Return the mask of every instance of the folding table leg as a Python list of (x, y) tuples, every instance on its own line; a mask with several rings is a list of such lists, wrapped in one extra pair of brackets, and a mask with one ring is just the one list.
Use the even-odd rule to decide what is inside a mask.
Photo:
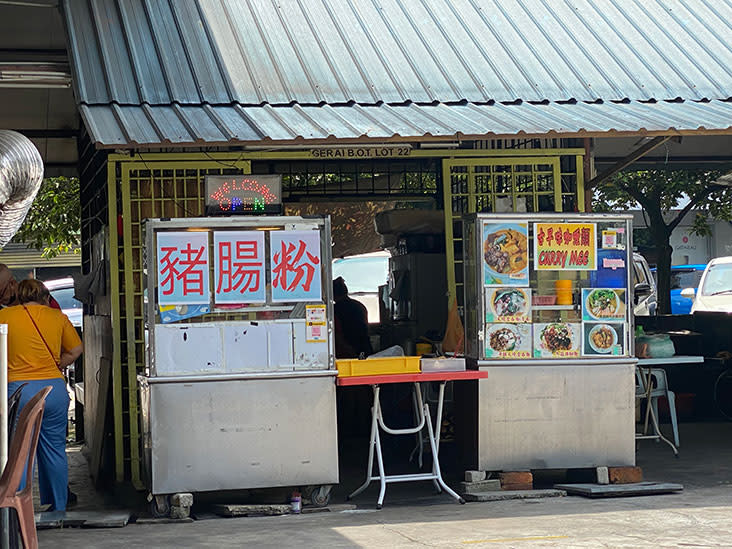
[[(371, 481), (373, 469), (374, 451), (377, 446), (379, 440), (378, 436), (377, 407), (379, 400), (379, 385), (373, 386), (374, 398), (374, 402), (371, 409), (372, 411), (372, 419), (367, 467), (367, 471), (366, 478), (363, 484), (348, 496), (346, 500), (349, 500), (361, 493), (368, 487)], [(378, 455), (381, 456), (381, 449), (379, 443), (378, 448)], [(381, 468), (383, 472), (383, 464)], [(383, 473), (382, 475), (382, 483), (383, 481)]]
[[(436, 480), (443, 489), (451, 496), (456, 499), (459, 503), (464, 504), (465, 500), (450, 488), (443, 480), (439, 463), (438, 452), (436, 444), (436, 440), (431, 421), (428, 421), (427, 424), (429, 439), (433, 460), (433, 473), (437, 476)], [(425, 402), (424, 407), (425, 416), (429, 417), (429, 407)]]
[[(379, 496), (378, 496), (376, 509), (381, 509), (382, 507), (386, 489), (386, 478), (379, 432), (377, 427), (376, 434), (376, 445), (377, 463), (379, 472), (380, 488)], [(377, 412), (379, 414), (381, 413), (378, 400), (375, 405), (379, 408)]]

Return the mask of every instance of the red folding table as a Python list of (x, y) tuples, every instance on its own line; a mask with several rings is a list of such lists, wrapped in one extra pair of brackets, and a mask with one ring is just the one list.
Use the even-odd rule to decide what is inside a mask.
[[(347, 497), (351, 499), (365, 490), (373, 480), (380, 480), (380, 491), (377, 503), (377, 510), (382, 508), (387, 483), (432, 480), (439, 492), (443, 490), (462, 504), (466, 502), (443, 481), (438, 456), (445, 386), (448, 381), (475, 380), (488, 377), (488, 372), (469, 370), (467, 371), (415, 373), (349, 377), (338, 378), (337, 383), (341, 386), (371, 385), (373, 389), (372, 419), (366, 480), (361, 486)], [(386, 475), (384, 465), (379, 430), (392, 435), (414, 435), (420, 433), (426, 427), (433, 460), (432, 471), (428, 473), (423, 473), (396, 475)], [(380, 403), (380, 385), (392, 383), (413, 383), (415, 393), (417, 421), (416, 427), (401, 429), (392, 429), (385, 425)], [(433, 428), (428, 404), (423, 402), (420, 384), (426, 382), (440, 382), (435, 423)], [(378, 468), (378, 475), (373, 474), (374, 453)]]

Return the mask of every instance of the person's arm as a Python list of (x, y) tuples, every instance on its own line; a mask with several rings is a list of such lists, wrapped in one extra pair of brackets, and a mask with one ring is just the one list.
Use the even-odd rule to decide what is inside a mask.
[(63, 370), (64, 369), (76, 361), (82, 353), (83, 349), (83, 344), (80, 344), (67, 351), (63, 351), (60, 357), (59, 362), (59, 369)]
[(61, 343), (61, 355), (59, 359), (59, 369), (62, 371), (78, 359), (83, 351), (83, 345), (79, 336), (66, 315), (59, 313), (62, 317), (63, 327)]

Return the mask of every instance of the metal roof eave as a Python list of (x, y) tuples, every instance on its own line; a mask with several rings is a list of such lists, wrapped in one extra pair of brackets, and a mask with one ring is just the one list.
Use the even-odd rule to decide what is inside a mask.
[(293, 145), (432, 141), (504, 138), (509, 137), (603, 137), (677, 135), (726, 135), (732, 133), (732, 103), (717, 100), (706, 102), (678, 101), (674, 102), (534, 103), (520, 102), (512, 104), (492, 103), (364, 105), (289, 105), (285, 106), (203, 105), (198, 106), (102, 105), (80, 105), (81, 115), (95, 144), (101, 148), (183, 148), (212, 146)]

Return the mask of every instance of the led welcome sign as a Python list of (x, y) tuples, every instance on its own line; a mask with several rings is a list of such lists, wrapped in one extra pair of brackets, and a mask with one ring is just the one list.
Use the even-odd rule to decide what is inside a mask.
[(207, 215), (254, 214), (281, 213), (281, 175), (241, 175), (219, 176), (210, 175), (205, 177), (206, 191), (206, 211)]

